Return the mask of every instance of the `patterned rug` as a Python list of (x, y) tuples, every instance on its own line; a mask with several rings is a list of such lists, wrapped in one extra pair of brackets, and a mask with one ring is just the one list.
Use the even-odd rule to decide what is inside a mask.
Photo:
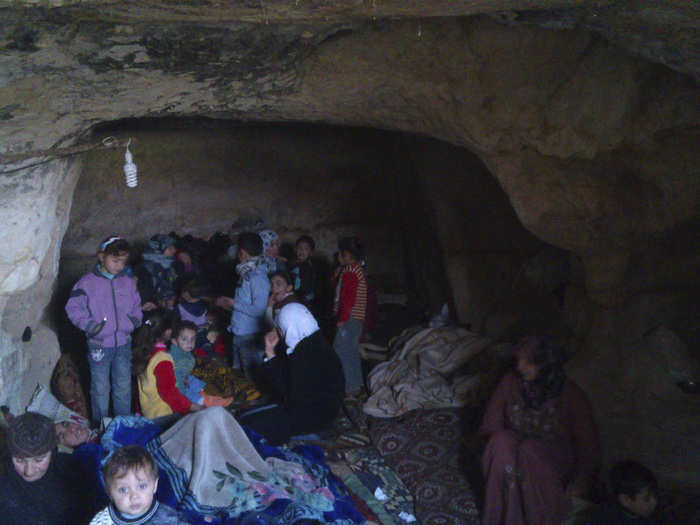
[(422, 525), (478, 525), (480, 521), (475, 496), (465, 472), (469, 472), (472, 468), (464, 461), (469, 459), (463, 449), (461, 438), (463, 431), (463, 410), (452, 408), (431, 410), (416, 410), (394, 419), (371, 419), (369, 432), (374, 444), (392, 469), (398, 474), (415, 498), (416, 517)]

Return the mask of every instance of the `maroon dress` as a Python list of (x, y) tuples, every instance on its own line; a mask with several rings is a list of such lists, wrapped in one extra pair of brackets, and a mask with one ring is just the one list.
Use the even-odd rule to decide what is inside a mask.
[(561, 525), (570, 510), (570, 500), (565, 493), (565, 486), (579, 477), (588, 481), (599, 467), (600, 450), (598, 434), (592, 416), (590, 405), (584, 392), (572, 381), (566, 380), (559, 396), (545, 401), (537, 410), (525, 406), (518, 376), (512, 371), (503, 378), (489, 402), (479, 434), (490, 437), (482, 458), (482, 469), (487, 483), (482, 525)]

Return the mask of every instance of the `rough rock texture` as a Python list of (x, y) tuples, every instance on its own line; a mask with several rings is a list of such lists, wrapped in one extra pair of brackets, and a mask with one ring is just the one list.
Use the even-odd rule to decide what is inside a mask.
[[(68, 221), (73, 192), (82, 163), (79, 159), (54, 161), (5, 176), (0, 192), (3, 196), (3, 205), (0, 209), (3, 227), (0, 232), (5, 249), (3, 255), (15, 259), (3, 260), (0, 266), (7, 273), (2, 283), (0, 318), (0, 388), (2, 392), (2, 401), (15, 411), (23, 407), (32, 391), (35, 384), (49, 380), (53, 366), (59, 357), (59, 347), (55, 333), (41, 322), (45, 308), (52, 293), (58, 272), (60, 246)], [(21, 337), (28, 325), (35, 334), (29, 342), (22, 342)]]
[[(95, 123), (131, 117), (198, 116), (257, 121), (304, 121), (373, 127), (424, 134), (472, 150), (500, 183), (523, 226), (539, 239), (571, 252), (572, 279), (563, 303), (574, 330), (575, 372), (600, 406), (599, 417), (611, 424), (623, 412), (631, 414), (640, 436), (658, 436), (658, 449), (639, 440), (631, 444), (619, 429), (603, 436), (608, 451), (630, 446), (630, 456), (650, 457), (654, 466), (691, 445), (687, 438), (700, 414), (686, 397), (670, 401), (680, 415), (676, 427), (655, 426), (642, 415), (655, 408), (650, 402), (619, 400), (617, 415), (606, 400), (627, 376), (621, 372), (644, 365), (629, 361), (628, 318), (635, 323), (633, 332), (645, 334), (663, 317), (691, 349), (697, 348), (697, 320), (687, 320), (688, 307), (697, 309), (698, 262), (691, 243), (697, 241), (700, 90), (698, 86), (697, 3), (676, 1), (575, 3), (570, 1), (540, 3), (545, 9), (524, 11), (520, 2), (437, 2), (433, 12), (419, 2), (339, 2), (223, 2), (205, 6), (94, 2), (54, 9), (2, 9), (0, 20), (0, 137), (4, 251), (0, 260), (3, 318), (18, 318), (16, 297), (36, 284), (45, 260), (56, 258), (68, 212), (53, 194), (72, 194), (73, 177), (60, 171), (61, 161), (7, 174), (21, 161), (6, 154), (75, 144)], [(445, 267), (460, 316), (471, 316), (469, 302), (476, 295), (459, 269), (470, 257), (450, 254)], [(3, 347), (0, 370), (23, 360), (12, 343)], [(48, 190), (27, 200), (20, 182), (24, 178)], [(663, 477), (678, 484), (698, 482), (679, 468)], [(39, 317), (49, 296), (36, 297), (29, 309)], [(463, 229), (454, 206), (440, 218)], [(18, 335), (3, 330), (2, 337), (13, 342)], [(485, 11), (489, 16), (453, 17)], [(435, 14), (453, 18), (410, 18)]]
[(400, 240), (395, 233), (399, 228), (399, 205), (394, 196), (397, 175), (390, 172), (392, 159), (384, 156), (384, 150), (395, 142), (389, 134), (376, 131), (300, 126), (277, 127), (267, 126), (243, 127), (220, 122), (167, 120), (120, 132), (120, 137), (133, 137), (132, 152), (140, 174), (139, 186), (132, 190), (125, 185), (121, 167), (124, 161), (124, 150), (98, 151), (85, 156), (84, 169), (74, 195), (70, 224), (62, 246), (63, 274), (72, 274), (67, 266), (93, 264), (97, 246), (110, 232), (117, 232), (132, 241), (144, 241), (154, 234), (174, 231), (208, 238), (216, 231), (229, 232), (233, 223), (253, 217), (279, 233), (283, 242), (292, 245), (298, 236), (305, 233), (313, 236), (317, 245), (316, 254), (330, 261), (337, 248), (338, 235), (359, 235), (368, 248), (367, 260), (373, 274), (386, 276), (389, 285), (400, 285), (404, 282)]

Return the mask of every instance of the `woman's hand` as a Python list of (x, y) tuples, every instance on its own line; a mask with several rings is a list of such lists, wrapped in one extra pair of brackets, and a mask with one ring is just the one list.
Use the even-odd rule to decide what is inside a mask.
[(271, 359), (275, 357), (275, 348), (278, 343), (280, 339), (278, 334), (276, 330), (272, 330), (265, 335), (265, 354), (268, 359)]
[(157, 308), (156, 304), (150, 301), (149, 301), (142, 304), (141, 309), (144, 311), (151, 311), (156, 309)]

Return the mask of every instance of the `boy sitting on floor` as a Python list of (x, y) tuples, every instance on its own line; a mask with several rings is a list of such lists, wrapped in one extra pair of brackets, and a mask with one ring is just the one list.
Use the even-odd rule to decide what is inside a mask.
[(94, 516), (89, 525), (124, 525), (133, 523), (159, 525), (172, 524), (176, 525), (188, 523), (177, 516), (176, 511), (154, 499), (158, 483), (158, 467), (149, 452), (137, 445), (129, 445), (117, 449), (104, 465), (102, 472), (107, 493), (110, 499), (109, 505)]
[(657, 482), (653, 472), (637, 462), (627, 460), (616, 463), (610, 470), (610, 482), (615, 500), (610, 504), (603, 505), (593, 513), (586, 525), (653, 525), (657, 522), (651, 517), (657, 505)]

